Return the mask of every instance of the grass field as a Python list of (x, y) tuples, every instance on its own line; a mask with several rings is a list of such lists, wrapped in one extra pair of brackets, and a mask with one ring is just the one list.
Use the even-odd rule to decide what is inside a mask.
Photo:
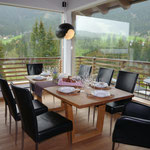
[(21, 38), (22, 36), (23, 35), (19, 35), (5, 40), (3, 39), (2, 38), (2, 43), (5, 44), (9, 43), (13, 40), (16, 40)]

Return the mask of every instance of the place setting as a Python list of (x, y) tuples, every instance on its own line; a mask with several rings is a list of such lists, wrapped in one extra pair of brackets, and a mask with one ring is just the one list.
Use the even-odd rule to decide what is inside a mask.
[(108, 84), (104, 82), (98, 82), (94, 81), (94, 82), (90, 84), (90, 88), (91, 87), (95, 89), (104, 90), (110, 90), (111, 88), (112, 87), (108, 86)]
[(88, 91), (87, 96), (89, 98), (100, 99), (104, 99), (107, 98), (105, 99), (110, 98), (115, 96), (108, 91), (104, 90), (93, 90), (89, 92)]
[(62, 86), (64, 87), (59, 87), (57, 90), (57, 91), (59, 94), (70, 95), (76, 95), (80, 94), (80, 89), (78, 88), (72, 87)]
[(39, 76), (34, 76), (32, 79), (35, 81), (43, 81), (47, 80), (47, 77), (38, 75)]

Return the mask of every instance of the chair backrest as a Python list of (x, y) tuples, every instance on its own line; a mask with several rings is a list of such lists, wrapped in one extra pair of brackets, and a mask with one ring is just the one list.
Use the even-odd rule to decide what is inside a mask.
[(37, 75), (41, 73), (43, 69), (43, 64), (41, 63), (37, 64), (27, 64), (27, 69), (28, 75)]
[(33, 139), (37, 139), (37, 121), (36, 116), (32, 102), (32, 97), (30, 91), (28, 89), (22, 88), (12, 85), (11, 86), (14, 93), (15, 98), (18, 105), (19, 110), (21, 115), (22, 126), (25, 132)]
[(117, 79), (116, 86), (115, 87), (122, 90), (132, 93), (134, 92), (134, 90), (138, 76), (138, 74), (136, 73), (123, 71), (119, 71)]
[(80, 67), (78, 75), (82, 78), (86, 78), (86, 77), (90, 76), (90, 74), (92, 70), (92, 66), (86, 65), (80, 65)]
[(11, 91), (9, 86), (6, 80), (5, 80), (1, 78), (0, 79), (0, 84), (2, 93), (4, 100), (8, 106), (9, 107), (10, 113), (14, 118), (16, 121), (17, 113), (16, 103)]
[(98, 74), (96, 81), (101, 82), (99, 81), (107, 83), (109, 85), (110, 85), (112, 77), (113, 77), (114, 70), (109, 68), (100, 68)]

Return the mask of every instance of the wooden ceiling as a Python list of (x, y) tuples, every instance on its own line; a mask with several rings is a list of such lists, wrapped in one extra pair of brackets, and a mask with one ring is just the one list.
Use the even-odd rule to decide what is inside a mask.
[(86, 16), (90, 16), (94, 13), (101, 12), (102, 14), (106, 14), (110, 11), (109, 10), (121, 7), (124, 9), (126, 9), (130, 8), (131, 5), (137, 3), (146, 1), (148, 0), (115, 0), (99, 5), (83, 10), (77, 11), (76, 14)]

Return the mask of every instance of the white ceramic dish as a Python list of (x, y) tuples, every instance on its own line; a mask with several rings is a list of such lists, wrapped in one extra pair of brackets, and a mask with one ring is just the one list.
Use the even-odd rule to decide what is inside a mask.
[(43, 72), (39, 75), (44, 76), (49, 76), (51, 74), (47, 72)]
[(61, 87), (57, 89), (59, 90), (57, 91), (64, 93), (69, 94), (67, 93), (71, 93), (77, 90), (73, 87)]
[(111, 95), (110, 92), (103, 90), (95, 90), (91, 92), (92, 95), (98, 97), (109, 97)]
[(34, 79), (33, 80), (41, 81), (42, 80), (46, 80), (46, 77), (40, 76), (36, 76), (32, 78)]

